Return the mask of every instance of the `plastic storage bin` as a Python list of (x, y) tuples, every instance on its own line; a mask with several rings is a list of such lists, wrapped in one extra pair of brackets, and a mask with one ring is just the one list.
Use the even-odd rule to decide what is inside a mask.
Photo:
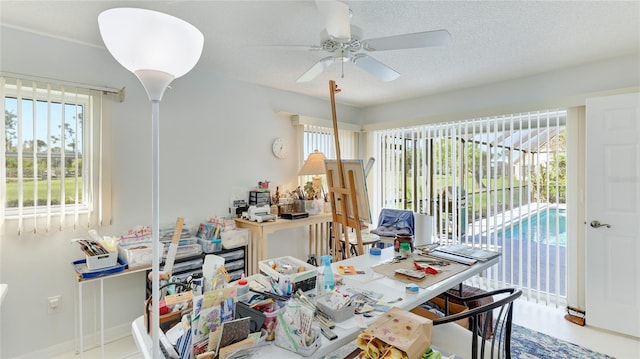
[(117, 251), (112, 253), (90, 256), (86, 256), (86, 262), (88, 269), (92, 271), (104, 268), (112, 267), (117, 265), (118, 255)]
[(323, 313), (328, 316), (335, 322), (341, 322), (346, 320), (354, 316), (355, 311), (355, 307), (353, 305), (349, 305), (339, 310), (334, 309), (329, 307), (326, 300), (331, 296), (331, 292), (321, 296), (316, 299), (316, 305), (317, 309)]
[(242, 246), (246, 246), (248, 242), (249, 234), (249, 229), (239, 229), (241, 228), (232, 230), (225, 231), (220, 234), (223, 248), (230, 249)]
[[(130, 268), (149, 266), (152, 264), (152, 260), (153, 256), (152, 246), (151, 242), (147, 242), (129, 246), (118, 246), (118, 257), (124, 261), (128, 266)], [(159, 260), (161, 262), (162, 252), (162, 247), (158, 254)]]
[(202, 252), (207, 253), (214, 253), (219, 251), (222, 250), (222, 240), (220, 239), (207, 240), (205, 239), (199, 238), (198, 241), (202, 249)]
[(258, 263), (260, 272), (272, 278), (279, 283), (285, 279), (285, 277), (288, 278), (294, 292), (300, 289), (303, 291), (307, 291), (315, 289), (316, 284), (317, 268), (303, 261), (291, 256), (278, 257), (280, 258), (263, 260)]
[[(287, 334), (286, 323), (281, 323), (280, 317), (276, 325), (275, 341), (275, 345), (293, 352), (305, 357), (311, 356), (321, 345), (320, 327), (314, 326), (311, 328), (313, 341), (309, 346), (302, 345), (299, 340), (295, 339), (289, 334)], [(292, 341), (296, 343), (294, 347)]]

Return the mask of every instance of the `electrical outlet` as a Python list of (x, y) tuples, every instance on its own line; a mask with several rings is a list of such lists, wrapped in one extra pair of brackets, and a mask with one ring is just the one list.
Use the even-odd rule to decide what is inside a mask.
[(61, 295), (55, 295), (57, 296), (52, 296), (47, 298), (48, 300), (48, 312), (50, 313), (54, 313), (59, 311), (59, 309), (61, 302)]

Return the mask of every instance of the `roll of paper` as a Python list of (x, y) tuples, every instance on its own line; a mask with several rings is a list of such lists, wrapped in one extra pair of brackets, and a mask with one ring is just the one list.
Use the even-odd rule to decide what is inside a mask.
[(414, 224), (415, 228), (414, 241), (414, 245), (418, 246), (430, 244), (433, 242), (433, 216), (428, 215), (426, 214), (414, 213)]

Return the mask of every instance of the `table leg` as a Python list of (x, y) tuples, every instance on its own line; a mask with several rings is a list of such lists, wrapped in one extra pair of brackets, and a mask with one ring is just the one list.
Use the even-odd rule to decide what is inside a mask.
[(84, 350), (83, 343), (84, 345), (83, 338), (83, 304), (82, 290), (83, 284), (84, 283), (80, 282), (78, 283), (79, 301), (78, 305), (79, 311), (79, 350), (80, 358), (82, 359), (83, 355), (83, 348)]
[(101, 353), (103, 359), (104, 357), (104, 296), (103, 283), (103, 279), (100, 279), (100, 307), (101, 335)]
[[(257, 261), (258, 262), (266, 259), (267, 255), (267, 234), (261, 233), (260, 238), (259, 236), (260, 246), (260, 255)], [(255, 269), (258, 270), (258, 268)]]

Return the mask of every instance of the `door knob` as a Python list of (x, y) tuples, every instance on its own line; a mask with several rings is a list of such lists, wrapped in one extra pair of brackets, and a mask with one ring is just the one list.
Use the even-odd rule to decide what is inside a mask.
[(611, 228), (611, 225), (609, 224), (603, 224), (596, 220), (590, 222), (590, 226), (593, 228), (597, 228), (602, 227)]

